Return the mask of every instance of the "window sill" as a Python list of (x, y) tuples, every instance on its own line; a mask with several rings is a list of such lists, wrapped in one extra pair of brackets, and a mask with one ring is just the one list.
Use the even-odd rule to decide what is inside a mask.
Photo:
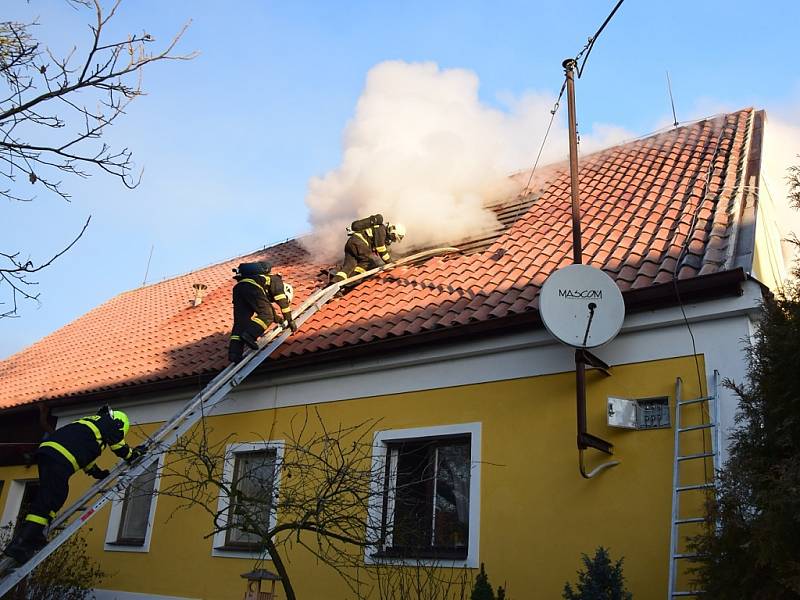
[(104, 542), (104, 550), (111, 552), (147, 553), (149, 552), (149, 543), (145, 542), (140, 544), (138, 543), (114, 541)]
[(466, 548), (464, 550), (440, 551), (431, 550), (429, 551), (408, 551), (396, 549), (388, 549), (375, 552), (369, 555), (372, 559), (381, 561), (385, 560), (392, 561), (396, 560), (401, 561), (414, 561), (418, 560), (431, 561), (465, 561), (468, 557), (468, 552)]
[(236, 546), (226, 546), (216, 546), (212, 547), (212, 556), (226, 558), (243, 558), (250, 559), (263, 557), (264, 558), (269, 559), (269, 555), (265, 549), (251, 548)]
[(116, 540), (118, 541), (108, 542), (105, 544), (109, 546), (121, 547), (136, 548), (140, 548), (144, 546), (145, 540), (140, 540), (132, 541)]

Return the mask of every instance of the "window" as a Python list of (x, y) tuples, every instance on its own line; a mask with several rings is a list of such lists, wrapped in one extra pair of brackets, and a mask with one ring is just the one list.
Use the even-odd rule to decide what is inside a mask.
[(39, 486), (38, 480), (34, 479), (29, 479), (25, 480), (8, 480), (8, 486), (5, 502), (0, 520), (0, 526), (5, 534), (11, 535), (15, 530), (18, 524), (27, 513), (30, 507), (31, 502)]
[(148, 552), (150, 544), (157, 501), (160, 476), (160, 468), (163, 463), (163, 453), (158, 459), (151, 462), (146, 468), (127, 488), (122, 496), (113, 500), (107, 529), (104, 549), (108, 551), (127, 552)]
[(263, 541), (259, 532), (275, 525), (276, 519), (275, 505), (279, 486), (279, 465), (282, 458), (283, 446), (281, 442), (237, 443), (228, 446), (223, 471), (223, 480), (230, 491), (230, 497), (221, 489), (218, 507), (219, 516), (216, 525), (218, 530), (213, 539), (212, 555), (224, 557), (252, 557), (263, 553)]
[(455, 565), (477, 566), (477, 559), (480, 475), (479, 471), (480, 423), (460, 425), (380, 432), (376, 436), (376, 467), (382, 469), (383, 479), (381, 492), (374, 494), (370, 521), (377, 533), (377, 539), (367, 554), (368, 561), (391, 560), (429, 560), (445, 566), (449, 563)]
[(125, 492), (116, 543), (125, 545), (140, 546), (144, 545), (149, 522), (151, 500), (153, 496), (158, 462), (154, 460), (141, 475), (134, 480)]
[(17, 530), (22, 523), (25, 517), (30, 511), (32, 503), (38, 492), (40, 486), (38, 480), (25, 481), (14, 527), (14, 533), (16, 534)]
[(234, 461), (234, 475), (231, 488), (232, 496), (228, 509), (227, 528), (225, 541), (227, 547), (259, 550), (263, 543), (257, 531), (269, 523), (269, 517), (272, 509), (276, 454), (274, 449), (258, 451), (236, 453)]

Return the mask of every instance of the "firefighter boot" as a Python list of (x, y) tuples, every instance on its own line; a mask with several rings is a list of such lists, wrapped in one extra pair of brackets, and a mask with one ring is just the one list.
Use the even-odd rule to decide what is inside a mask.
[(46, 539), (43, 534), (44, 526), (40, 524), (29, 521), (24, 521), (20, 526), (18, 533), (4, 551), (4, 554), (11, 557), (20, 564), (27, 562), (38, 550), (46, 544)]
[(243, 343), (252, 349), (258, 349), (257, 339), (250, 333), (246, 331), (241, 334), (241, 339)]

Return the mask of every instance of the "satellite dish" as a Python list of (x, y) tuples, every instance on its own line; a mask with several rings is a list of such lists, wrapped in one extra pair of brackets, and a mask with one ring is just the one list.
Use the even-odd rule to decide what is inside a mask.
[(592, 348), (600, 346), (612, 340), (619, 332), (624, 321), (625, 309), (622, 295), (616, 284), (609, 276), (599, 269), (585, 265), (573, 264), (560, 269), (549, 276), (542, 287), (539, 300), (539, 308), (542, 320), (548, 331), (561, 342), (576, 348)]

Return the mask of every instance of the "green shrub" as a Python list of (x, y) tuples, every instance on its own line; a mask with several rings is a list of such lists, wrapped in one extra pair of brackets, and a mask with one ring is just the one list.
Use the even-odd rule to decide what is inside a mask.
[(608, 550), (601, 546), (597, 549), (594, 558), (589, 558), (586, 554), (582, 554), (583, 570), (578, 571), (578, 580), (574, 590), (568, 582), (565, 584), (562, 596), (564, 600), (632, 600), (632, 594), (625, 589), (625, 582), (622, 570), (623, 558), (612, 564)]

